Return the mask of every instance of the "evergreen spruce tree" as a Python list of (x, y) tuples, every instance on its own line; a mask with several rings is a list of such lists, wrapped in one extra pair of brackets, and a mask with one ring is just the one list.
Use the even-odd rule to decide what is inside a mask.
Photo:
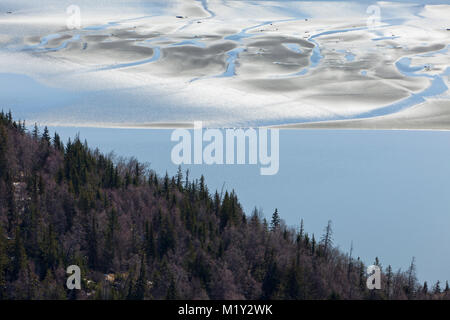
[(428, 294), (428, 285), (426, 280), (423, 285), (422, 292), (425, 296), (426, 295)]
[(22, 238), (20, 232), (20, 228), (16, 227), (15, 233), (14, 246), (14, 254), (13, 256), (14, 258), (12, 262), (12, 270), (13, 278), (16, 279), (19, 277), (20, 272), (25, 270), (27, 266), (27, 257)]
[(0, 180), (6, 176), (7, 166), (7, 157), (6, 159), (7, 153), (7, 140), (8, 140), (6, 128), (0, 122)]
[(44, 142), (49, 146), (50, 146), (51, 140), (51, 138), (49, 134), (49, 130), (48, 130), (47, 126), (45, 126), (44, 131), (42, 137), (42, 141)]
[(53, 145), (56, 150), (61, 151), (64, 149), (63, 143), (62, 143), (59, 135), (55, 132), (53, 140)]
[(441, 293), (440, 282), (439, 280), (438, 280), (435, 285), (433, 289), (433, 293), (436, 295)]
[(287, 274), (285, 287), (286, 292), (285, 295), (287, 299), (297, 300), (297, 299), (301, 298), (301, 286), (299, 273), (299, 269), (293, 260)]
[(94, 269), (97, 269), (98, 265), (98, 245), (97, 224), (97, 220), (94, 213), (92, 220), (90, 228), (87, 235), (88, 249), (88, 256), (89, 266)]
[(155, 258), (155, 251), (156, 253), (154, 235), (153, 226), (149, 226), (149, 222), (147, 221), (146, 220), (145, 229), (145, 241), (144, 245), (147, 259), (147, 263), (151, 261), (149, 260)]
[[(392, 269), (391, 265), (388, 265), (386, 272), (386, 295), (388, 298), (388, 300), (391, 296), (392, 292), (392, 284), (393, 286), (392, 277), (393, 279)], [(426, 285), (426, 282), (425, 283)]]
[(136, 162), (134, 176), (133, 181), (133, 185), (138, 186), (140, 184), (141, 174), (141, 169), (138, 162)]
[(34, 128), (32, 134), (32, 135), (35, 140), (38, 140), (39, 136), (39, 129), (37, 125), (37, 123), (34, 124)]
[(111, 268), (115, 254), (116, 247), (115, 238), (116, 233), (118, 229), (118, 221), (117, 212), (114, 208), (110, 210), (108, 217), (106, 233), (105, 239), (104, 264), (105, 272), (109, 272), (109, 268)]
[(175, 281), (173, 277), (174, 276), (170, 276), (169, 286), (167, 292), (166, 296), (166, 300), (176, 300), (178, 299), (178, 295), (176, 286)]
[(6, 205), (7, 214), (8, 228), (8, 233), (13, 233), (18, 223), (18, 215), (15, 197), (15, 189), (12, 176), (7, 170), (5, 178), (5, 183), (6, 191), (5, 189)]
[(411, 296), (415, 293), (415, 285), (417, 281), (416, 272), (416, 270), (415, 257), (413, 257), (410, 265), (407, 272), (408, 277), (407, 281), (407, 294)]
[(323, 246), (324, 255), (327, 257), (328, 254), (331, 247), (333, 243), (332, 234), (333, 236), (332, 224), (331, 220), (329, 220), (326, 227), (325, 228), (323, 237), (322, 235), (321, 243)]
[(316, 252), (316, 242), (314, 234), (312, 235), (311, 246), (311, 255), (314, 256)]
[(7, 298), (6, 294), (6, 284), (7, 286), (6, 272), (9, 260), (9, 259), (7, 251), (7, 245), (6, 240), (2, 226), (0, 224), (0, 300), (5, 300), (3, 299)]
[(272, 216), (271, 223), (271, 230), (273, 231), (277, 229), (280, 225), (280, 222), (281, 220), (277, 209), (276, 208)]
[(182, 187), (182, 182), (183, 176), (181, 166), (178, 166), (176, 177), (176, 184), (177, 188), (181, 191)]
[(271, 261), (270, 261), (263, 281), (262, 286), (262, 299), (266, 300), (271, 299), (275, 299), (277, 296), (281, 281), (281, 277), (280, 272), (278, 266), (272, 255)]
[(302, 218), (300, 224), (299, 232), (297, 236), (297, 244), (301, 246), (303, 244), (304, 234), (304, 222)]
[(147, 281), (146, 278), (145, 254), (141, 254), (141, 262), (140, 267), (139, 276), (136, 282), (135, 286), (134, 299), (138, 300), (142, 300), (145, 298)]

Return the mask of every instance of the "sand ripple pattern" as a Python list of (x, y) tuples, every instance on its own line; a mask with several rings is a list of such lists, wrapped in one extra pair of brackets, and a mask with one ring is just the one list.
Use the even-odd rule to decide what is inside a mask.
[[(235, 17), (235, 24), (223, 13), (233, 9), (238, 12), (254, 4), (244, 1), (240, 2), (194, 0), (180, 2), (184, 5), (165, 14), (144, 15), (109, 21), (96, 25), (89, 25), (79, 30), (62, 30), (38, 36), (26, 37), (25, 44), (13, 49), (37, 56), (68, 60), (81, 65), (80, 73), (101, 74), (108, 72), (119, 72), (171, 79), (192, 90), (206, 88), (226, 88), (235, 93), (250, 94), (256, 98), (251, 113), (241, 115), (240, 119), (212, 119), (212, 123), (224, 124), (275, 125), (303, 122), (368, 118), (389, 115), (434, 99), (448, 99), (449, 52), (450, 32), (445, 26), (433, 23), (437, 9), (450, 13), (449, 6), (442, 6), (436, 9), (419, 4), (407, 7), (405, 18), (388, 17), (375, 27), (366, 25), (366, 17), (355, 15), (348, 20), (330, 19), (312, 16), (309, 9), (299, 4), (298, 10), (282, 15), (277, 19)], [(293, 8), (295, 2), (277, 3), (277, 11), (284, 6)], [(257, 103), (270, 100), (272, 112), (267, 105), (258, 109)]]

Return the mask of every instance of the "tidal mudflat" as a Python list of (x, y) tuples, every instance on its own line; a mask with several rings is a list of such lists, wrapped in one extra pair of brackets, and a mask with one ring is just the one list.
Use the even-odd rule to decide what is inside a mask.
[(202, 1), (192, 0), (120, 2), (110, 1), (105, 5), (81, 1), (78, 6), (81, 24), (79, 28), (68, 28), (67, 22), (72, 16), (65, 11), (70, 2), (46, 0), (40, 5), (23, 1), (2, 1), (0, 8), (0, 69), (3, 74), (23, 74), (56, 93), (46, 96), (45, 101), (50, 105), (62, 99), (58, 93), (77, 97), (60, 102), (57, 113), (37, 103), (31, 114), (22, 108), (20, 100), (8, 106), (27, 119), (53, 125), (128, 127), (146, 127), (177, 126), (199, 120), (210, 126), (255, 126), (336, 127), (398, 129), (448, 129), (449, 85), (449, 23), (450, 7), (446, 1), (395, 1), (391, 2), (353, 1)]

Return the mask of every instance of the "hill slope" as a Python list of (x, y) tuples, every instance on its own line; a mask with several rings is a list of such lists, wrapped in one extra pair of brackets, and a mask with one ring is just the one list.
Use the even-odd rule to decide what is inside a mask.
[[(180, 170), (175, 177), (160, 177), (136, 160), (116, 161), (88, 147), (77, 138), (63, 146), (57, 133), (52, 139), (46, 130), (40, 135), (36, 127), (32, 133), (26, 132), (24, 123), (13, 121), (11, 114), (0, 113), (0, 299), (384, 299), (447, 298), (448, 287), (442, 292), (437, 286), (432, 293), (416, 282), (414, 265), (406, 272), (393, 273), (390, 267), (384, 268), (381, 290), (369, 291), (366, 287), (366, 267), (363, 262), (333, 248), (331, 223), (320, 240), (304, 231), (287, 228), (276, 213), (268, 224), (256, 210), (251, 216), (244, 215), (235, 192), (210, 193), (203, 178), (192, 180)], [(66, 267), (74, 264), (81, 267), (83, 281), (81, 290), (66, 290)]]

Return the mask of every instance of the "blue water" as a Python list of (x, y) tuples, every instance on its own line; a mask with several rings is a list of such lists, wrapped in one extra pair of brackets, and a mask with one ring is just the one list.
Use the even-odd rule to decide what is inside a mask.
[(348, 51), (344, 50), (335, 50), (340, 53), (344, 53), (345, 54), (344, 58), (345, 56), (346, 61), (351, 62), (355, 60), (356, 57), (357, 56), (352, 53)]
[(426, 68), (426, 65), (416, 66), (411, 66), (411, 58), (405, 57), (396, 62), (396, 68), (404, 75), (408, 77), (424, 77), (432, 80), (429, 87), (418, 93), (413, 93), (407, 98), (381, 108), (376, 109), (376, 110), (360, 114), (355, 118), (363, 118), (386, 115), (397, 112), (402, 110), (419, 104), (425, 102), (427, 97), (431, 97), (438, 96), (447, 92), (448, 88), (443, 78), (448, 71), (448, 67), (442, 75), (431, 75), (424, 73), (418, 73)]
[(264, 26), (271, 23), (272, 22), (264, 22), (264, 23), (249, 27), (242, 30), (238, 33), (224, 37), (225, 40), (229, 40), (239, 42), (241, 42), (243, 39), (252, 37), (256, 35), (256, 34), (251, 33), (247, 33), (248, 31), (253, 29), (256, 28)]
[(378, 41), (387, 40), (391, 40), (396, 39), (401, 37), (397, 36), (384, 36), (386, 37), (373, 38), (372, 41)]
[(419, 76), (433, 78), (432, 76), (425, 74), (417, 74), (416, 72), (424, 70), (425, 66), (426, 65), (422, 65), (413, 67), (411, 65), (411, 58), (407, 57), (404, 57), (399, 60), (395, 64), (397, 69), (406, 76), (411, 77), (421, 77)]
[(429, 97), (433, 97), (444, 93), (449, 89), (441, 77), (435, 76), (430, 86), (426, 89), (419, 93), (413, 93), (407, 98), (400, 101), (384, 107), (376, 109), (376, 110), (361, 114), (354, 118), (365, 118), (385, 115), (397, 112), (410, 107), (417, 105), (426, 101), (425, 98)]
[(226, 69), (223, 73), (215, 76), (213, 76), (197, 77), (190, 80), (191, 83), (196, 81), (209, 79), (214, 78), (223, 78), (234, 77), (236, 74), (236, 62), (238, 58), (240, 53), (242, 53), (245, 49), (242, 47), (238, 47), (227, 52)]
[(202, 48), (206, 48), (206, 46), (203, 42), (196, 40), (186, 40), (170, 45), (172, 47), (178, 46), (191, 45), (196, 46)]
[[(29, 77), (24, 75), (4, 73), (0, 73), (0, 108), (12, 108), (16, 118), (29, 119), (43, 111), (51, 111), (60, 108), (68, 103), (75, 103), (79, 102), (80, 96), (75, 92), (69, 90), (47, 86)], [(24, 87), (27, 90), (24, 92)]]
[[(345, 33), (354, 31), (365, 30), (368, 28), (366, 27), (358, 27), (354, 28), (342, 29), (336, 30), (332, 30), (318, 33), (311, 36), (306, 40), (314, 44), (310, 58), (310, 62), (309, 65), (298, 72), (289, 75), (278, 77), (279, 78), (285, 78), (303, 76), (307, 74), (310, 70), (316, 68), (324, 57), (323, 57), (321, 53), (321, 49), (319, 43), (315, 39), (325, 35), (329, 35), (341, 33)], [(350, 53), (346, 55), (347, 61), (353, 61), (355, 57), (353, 54)]]
[(97, 71), (108, 70), (119, 69), (123, 68), (136, 66), (151, 63), (159, 60), (161, 56), (161, 52), (159, 47), (153, 47), (154, 52), (151, 58), (141, 60), (127, 63), (115, 64), (102, 67), (98, 69), (95, 70)]
[(105, 30), (111, 27), (117, 26), (120, 24), (117, 22), (111, 22), (102, 25), (90, 26), (83, 28), (83, 30), (89, 30), (87, 31), (93, 30), (97, 31), (101, 30)]
[(217, 76), (220, 77), (231, 77), (236, 75), (235, 68), (236, 70), (236, 61), (238, 57), (239, 53), (243, 52), (245, 48), (237, 48), (232, 50), (227, 53), (228, 57), (227, 62), (227, 68), (225, 72), (221, 75)]
[(209, 13), (211, 18), (213, 18), (217, 15), (212, 11), (210, 10), (208, 4), (208, 0), (197, 0), (201, 2), (203, 9)]
[(47, 44), (48, 39), (47, 38), (45, 43), (43, 45), (42, 42), (41, 43), (38, 47), (34, 48), (33, 47), (33, 51), (38, 52), (49, 52), (58, 51), (66, 48), (69, 44), (69, 43), (74, 42), (80, 41), (80, 35), (76, 34), (69, 39), (68, 40), (64, 40), (59, 46), (53, 48), (49, 47), (44, 47), (44, 46), (46, 43)]
[(258, 33), (247, 33), (251, 30), (274, 24), (275, 23), (289, 22), (299, 20), (303, 18), (298, 17), (297, 18), (287, 19), (266, 21), (243, 29), (239, 32), (235, 34), (224, 37), (225, 40), (229, 40), (238, 42), (242, 42), (243, 39), (248, 38), (254, 37)]
[[(254, 206), (260, 207), (268, 218), (276, 207), (289, 226), (298, 226), (300, 219), (304, 219), (307, 231), (320, 235), (329, 218), (333, 221), (335, 244), (347, 252), (353, 240), (355, 255), (370, 263), (378, 256), (385, 267), (389, 262), (394, 269), (401, 268), (406, 269), (412, 256), (416, 256), (419, 280), (432, 281), (450, 279), (450, 256), (446, 254), (450, 236), (448, 229), (450, 220), (450, 132), (297, 130), (280, 131), (280, 168), (278, 174), (273, 176), (259, 176), (259, 167), (251, 165), (191, 165), (182, 167), (190, 170), (192, 178), (204, 173), (211, 191), (220, 190), (224, 182), (227, 189), (235, 189), (246, 212), (250, 213)], [(57, 130), (65, 140), (79, 132), (82, 139), (87, 138), (91, 146), (98, 147), (104, 152), (115, 151), (117, 155), (136, 156), (139, 160), (149, 162), (152, 168), (161, 174), (175, 174), (177, 167), (170, 161), (170, 151), (175, 143), (170, 141), (171, 130), (110, 129), (90, 128), (59, 128)]]
[(42, 46), (47, 45), (49, 41), (59, 38), (62, 35), (58, 34), (51, 34), (43, 37), (42, 38), (39, 44), (34, 47), (38, 47)]
[(284, 43), (283, 45), (290, 50), (296, 53), (302, 54), (301, 53), (303, 52), (299, 44), (295, 43)]
[(430, 57), (440, 54), (446, 54), (448, 51), (450, 47), (450, 45), (447, 45), (446, 47), (440, 50), (429, 53), (421, 54), (418, 56), (425, 57)]
[(345, 56), (345, 59), (349, 62), (350, 62), (354, 61), (356, 57), (355, 55), (351, 53), (347, 53)]
[(57, 47), (52, 48), (47, 46), (50, 41), (53, 40), (60, 38), (63, 35), (59, 34), (51, 34), (46, 36), (42, 37), (39, 44), (27, 46), (23, 48), (24, 51), (45, 52), (58, 51), (66, 48), (69, 43), (72, 42), (79, 41), (81, 36), (77, 34), (72, 36), (69, 40), (65, 40)]

